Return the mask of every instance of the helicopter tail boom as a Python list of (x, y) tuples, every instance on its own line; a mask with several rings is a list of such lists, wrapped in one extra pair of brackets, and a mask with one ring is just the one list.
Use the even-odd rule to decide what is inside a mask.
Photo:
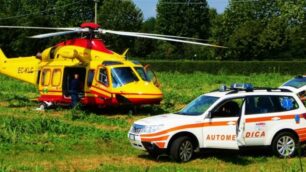
[(39, 67), (40, 60), (38, 59), (34, 56), (25, 57), (7, 58), (1, 49), (0, 50), (0, 74), (3, 74), (13, 78), (27, 82), (36, 85), (37, 83), (38, 75), (39, 71), (38, 67)]

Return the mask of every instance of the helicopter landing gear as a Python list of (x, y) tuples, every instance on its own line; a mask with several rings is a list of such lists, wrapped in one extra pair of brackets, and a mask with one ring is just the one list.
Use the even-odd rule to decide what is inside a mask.
[(43, 101), (37, 109), (36, 107), (36, 110), (43, 111), (48, 108), (52, 106), (54, 104), (52, 102), (44, 101)]

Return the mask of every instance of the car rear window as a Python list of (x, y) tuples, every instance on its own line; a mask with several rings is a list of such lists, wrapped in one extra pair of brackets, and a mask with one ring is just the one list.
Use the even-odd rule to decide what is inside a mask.
[(300, 88), (305, 85), (306, 85), (306, 77), (298, 77), (296, 78), (295, 78), (291, 80), (284, 84), (284, 86), (290, 86), (296, 88)]

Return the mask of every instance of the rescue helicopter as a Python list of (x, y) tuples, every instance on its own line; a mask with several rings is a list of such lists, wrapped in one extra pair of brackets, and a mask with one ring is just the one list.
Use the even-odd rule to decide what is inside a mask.
[(70, 88), (70, 84), (75, 74), (78, 74), (82, 84), (82, 88), (79, 94), (81, 104), (86, 105), (92, 105), (100, 107), (115, 106), (125, 104), (132, 105), (159, 104), (163, 97), (163, 93), (159, 87), (159, 84), (155, 74), (149, 67), (146, 67), (136, 61), (128, 60), (126, 57), (127, 50), (122, 55), (108, 49), (102, 40), (97, 38), (98, 35), (105, 34), (114, 34), (124, 36), (153, 39), (191, 44), (221, 48), (225, 47), (217, 45), (200, 42), (192, 38), (167, 35), (133, 32), (118, 31), (102, 29), (97, 23), (84, 23), (79, 27), (58, 28), (48, 27), (14, 26), (0, 26), (3, 29), (26, 29), (55, 30), (55, 32), (36, 35), (29, 37), (39, 39), (75, 33), (80, 33), (84, 37), (75, 38), (61, 42), (54, 46), (48, 48), (34, 56), (23, 57), (7, 58), (0, 48), (0, 73), (8, 76), (34, 85), (38, 88), (39, 94), (38, 101), (41, 102), (41, 107), (45, 108), (51, 105), (62, 104), (71, 104)]

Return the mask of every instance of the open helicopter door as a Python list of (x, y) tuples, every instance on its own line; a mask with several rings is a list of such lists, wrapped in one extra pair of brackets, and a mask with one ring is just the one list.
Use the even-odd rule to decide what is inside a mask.
[(150, 81), (154, 83), (155, 86), (160, 87), (161, 87), (160, 83), (157, 78), (155, 73), (154, 72), (151, 68), (149, 64), (148, 64), (144, 66), (144, 69)]
[(88, 81), (91, 82), (88, 86), (90, 92), (96, 96), (96, 99), (92, 103), (101, 105), (105, 105), (112, 102), (110, 102), (112, 99), (112, 95), (110, 91), (111, 81), (110, 78), (110, 73), (109, 69), (105, 66), (103, 65), (99, 65), (96, 70), (90, 70), (88, 74)]
[(70, 96), (71, 90), (71, 81), (74, 79), (75, 75), (78, 75), (78, 78), (80, 82), (80, 86), (79, 87), (80, 89), (79, 96), (82, 97), (84, 96), (84, 88), (86, 72), (86, 69), (82, 67), (65, 67), (64, 72), (63, 79), (63, 83), (62, 87), (63, 95), (67, 97)]

